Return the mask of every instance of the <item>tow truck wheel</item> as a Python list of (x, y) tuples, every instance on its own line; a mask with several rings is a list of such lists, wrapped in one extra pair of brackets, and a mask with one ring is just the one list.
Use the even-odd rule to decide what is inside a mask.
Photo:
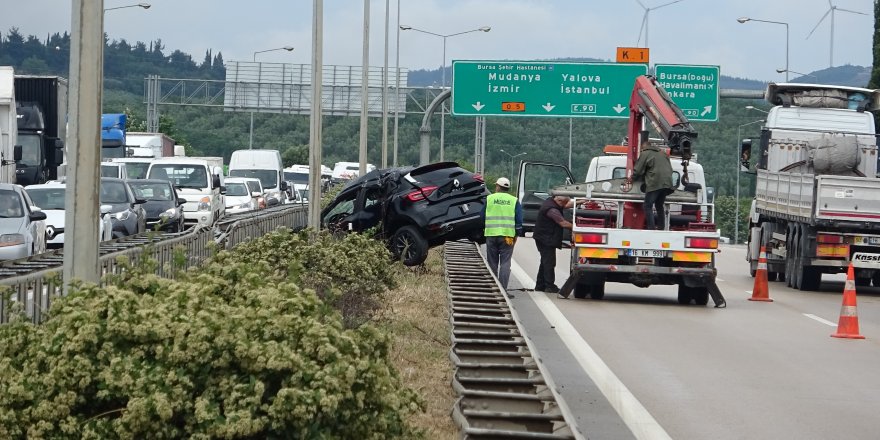
[(692, 290), (683, 284), (678, 284), (678, 303), (684, 305), (690, 304), (690, 303), (693, 298), (692, 294)]
[(595, 284), (590, 286), (590, 292), (589, 294), (592, 299), (596, 300), (600, 300), (604, 298), (605, 292), (605, 283), (603, 282), (600, 284)]
[(691, 292), (691, 295), (695, 301), (696, 305), (703, 306), (707, 305), (709, 300), (709, 293), (707, 287), (696, 287), (690, 288)]
[(587, 297), (590, 293), (590, 286), (583, 283), (579, 283), (575, 285), (573, 294), (576, 299), (583, 299)]

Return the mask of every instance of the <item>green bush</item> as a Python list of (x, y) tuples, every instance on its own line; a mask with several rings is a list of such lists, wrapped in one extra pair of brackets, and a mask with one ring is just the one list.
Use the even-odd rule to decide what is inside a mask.
[(339, 313), (303, 284), (315, 284), (334, 290), (345, 279), (361, 277), (364, 283), (350, 290), (374, 294), (377, 287), (367, 288), (367, 279), (392, 281), (390, 262), (386, 268), (368, 239), (353, 235), (337, 242), (323, 235), (310, 242), (305, 236), (278, 232), (231, 252), (222, 252), (202, 268), (187, 273), (174, 281), (140, 273), (143, 269), (132, 267), (106, 287), (79, 286), (53, 304), (48, 321), (36, 327), (21, 320), (0, 329), (0, 438), (230, 438), (395, 438), (416, 436), (404, 419), (421, 405), (416, 395), (403, 387), (389, 364), (389, 338), (369, 324), (346, 330)]

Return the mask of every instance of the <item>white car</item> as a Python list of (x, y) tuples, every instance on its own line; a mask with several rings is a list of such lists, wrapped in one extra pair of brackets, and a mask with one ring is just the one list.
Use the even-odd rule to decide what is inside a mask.
[(36, 207), (22, 187), (18, 185), (1, 183), (0, 188), (0, 260), (9, 260), (23, 258), (45, 252), (46, 246), (46, 215)]
[[(46, 184), (27, 186), (25, 191), (37, 207), (46, 214), (46, 243), (48, 249), (62, 248), (64, 244), (65, 220), (65, 207), (66, 185), (62, 183), (51, 182)], [(110, 240), (112, 236), (112, 229), (111, 216), (109, 215), (110, 207), (102, 207), (102, 211), (99, 217), (99, 233), (100, 241)]]
[(107, 177), (123, 179), (129, 179), (126, 166), (124, 164), (116, 162), (101, 162), (101, 177)]
[(226, 210), (227, 214), (234, 214), (244, 212), (257, 210), (265, 207), (262, 191), (259, 180), (255, 178), (249, 178), (229, 177), (225, 179), (225, 186), (226, 192), (225, 196)]

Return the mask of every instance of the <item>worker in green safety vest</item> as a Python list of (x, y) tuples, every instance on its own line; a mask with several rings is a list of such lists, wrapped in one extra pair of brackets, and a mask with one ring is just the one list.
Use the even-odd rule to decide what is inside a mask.
[(522, 221), (523, 217), (522, 206), (515, 196), (509, 194), (510, 188), (510, 179), (501, 176), (496, 182), (495, 192), (487, 197), (484, 215), (485, 224), (484, 235), (486, 239), (486, 258), (491, 270), (506, 292), (510, 274), (510, 265), (514, 246), (517, 236), (522, 235)]

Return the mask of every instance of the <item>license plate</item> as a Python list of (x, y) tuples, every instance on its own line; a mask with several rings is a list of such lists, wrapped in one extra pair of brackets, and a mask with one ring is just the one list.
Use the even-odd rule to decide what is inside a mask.
[(665, 257), (665, 252), (661, 250), (652, 250), (630, 249), (626, 249), (626, 255), (629, 256), (638, 257), (657, 258), (661, 258)]
[(868, 244), (875, 245), (880, 245), (880, 237), (867, 237)]

